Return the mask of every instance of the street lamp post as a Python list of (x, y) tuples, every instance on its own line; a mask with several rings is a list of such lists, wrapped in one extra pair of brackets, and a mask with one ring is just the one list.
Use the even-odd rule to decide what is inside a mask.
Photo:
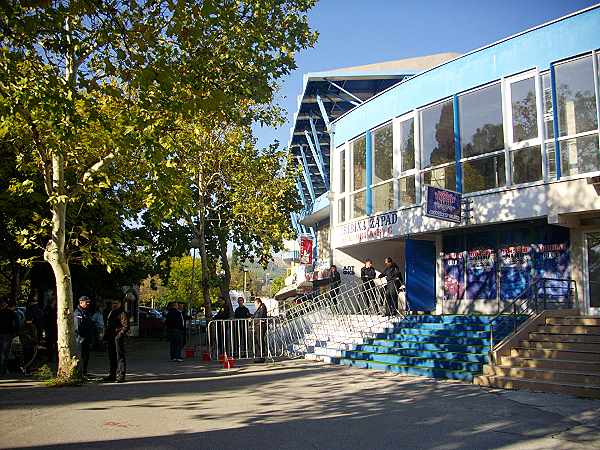
[(193, 238), (190, 243), (192, 250), (193, 255), (192, 256), (192, 267), (191, 284), (190, 293), (189, 310), (191, 311), (192, 306), (194, 301), (195, 289), (195, 251), (199, 246), (200, 241), (196, 238)]
[(244, 274), (244, 289), (243, 287), (244, 294), (244, 296), (247, 290), (247, 275), (248, 271), (245, 267), (243, 270)]

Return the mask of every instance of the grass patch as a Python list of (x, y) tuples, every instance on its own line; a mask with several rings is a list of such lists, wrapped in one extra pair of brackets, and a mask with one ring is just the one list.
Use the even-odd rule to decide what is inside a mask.
[(49, 387), (68, 387), (79, 386), (83, 385), (85, 381), (81, 378), (76, 378), (66, 379), (55, 377), (50, 378), (46, 380), (45, 379), (44, 384)]
[(43, 365), (33, 372), (33, 378), (40, 381), (46, 381), (51, 379), (55, 376), (51, 368), (46, 364)]

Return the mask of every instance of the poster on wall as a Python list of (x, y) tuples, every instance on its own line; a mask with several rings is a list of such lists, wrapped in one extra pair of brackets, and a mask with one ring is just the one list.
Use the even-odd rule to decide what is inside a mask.
[(312, 265), (313, 259), (313, 242), (310, 237), (302, 236), (300, 239), (300, 250), (299, 254), (300, 264)]
[(464, 252), (454, 252), (450, 253), (442, 254), (444, 275), (444, 298), (450, 300), (459, 300), (464, 298), (465, 288), (465, 256)]
[(496, 255), (494, 249), (476, 249), (474, 250), (469, 250), (467, 254), (467, 275), (466, 298), (470, 300), (479, 299), (483, 299), (488, 300), (497, 298), (496, 269)]
[[(501, 300), (508, 300), (513, 299), (522, 294), (531, 281), (532, 273), (532, 260), (533, 248), (529, 245), (519, 245), (515, 246), (507, 247), (499, 249), (500, 257), (500, 296)], [(527, 292), (525, 295), (530, 296)]]
[[(570, 253), (568, 244), (564, 243), (556, 244), (539, 244), (533, 245), (533, 270), (535, 278), (562, 279), (566, 279), (570, 278)], [(555, 299), (564, 299), (568, 293), (569, 286), (569, 282), (553, 281), (548, 281), (544, 285), (540, 284), (538, 288), (538, 293), (543, 294), (545, 289), (546, 294)]]

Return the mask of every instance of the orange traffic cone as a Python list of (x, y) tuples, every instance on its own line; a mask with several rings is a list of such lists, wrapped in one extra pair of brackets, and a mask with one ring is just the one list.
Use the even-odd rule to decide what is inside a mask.
[(235, 359), (232, 357), (227, 357), (226, 353), (225, 356), (225, 358), (223, 363), (223, 367), (227, 369), (233, 368), (235, 363)]
[(211, 360), (210, 355), (208, 351), (204, 351), (206, 352), (203, 352), (202, 356), (202, 360), (205, 361), (209, 361)]

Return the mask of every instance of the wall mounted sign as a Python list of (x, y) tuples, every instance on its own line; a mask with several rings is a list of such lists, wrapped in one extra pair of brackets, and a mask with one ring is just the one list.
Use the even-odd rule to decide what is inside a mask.
[(304, 264), (311, 265), (313, 261), (313, 242), (311, 238), (304, 236), (300, 236), (300, 252), (299, 256), (300, 264)]
[(460, 193), (427, 185), (425, 187), (425, 208), (423, 212), (425, 216), (456, 223), (461, 223), (461, 204), (462, 198)]
[[(500, 296), (501, 300), (508, 300), (516, 298), (523, 293), (531, 281), (532, 275), (532, 245), (518, 245), (516, 246), (507, 247), (499, 249), (500, 261), (501, 265), (500, 270)], [(526, 298), (530, 298), (530, 293), (526, 293)]]
[(338, 245), (345, 244), (365, 242), (397, 236), (399, 232), (398, 213), (393, 211), (366, 218), (340, 226), (336, 231), (337, 238), (340, 241)]

